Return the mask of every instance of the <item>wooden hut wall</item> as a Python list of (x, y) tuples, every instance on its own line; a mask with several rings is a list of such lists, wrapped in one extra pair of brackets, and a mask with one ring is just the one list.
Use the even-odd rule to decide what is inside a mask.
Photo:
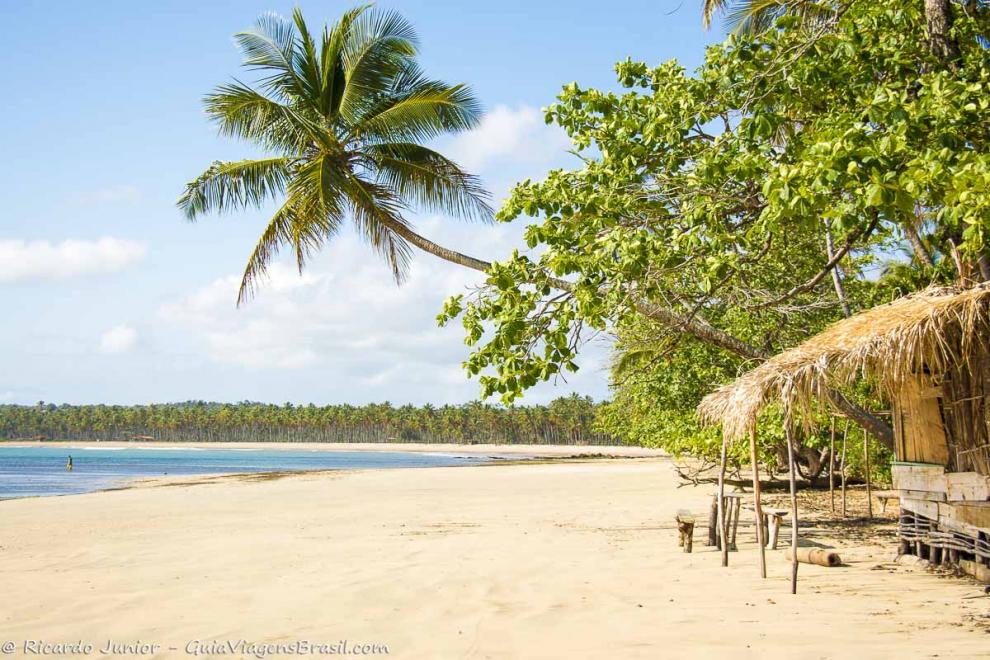
[(974, 347), (969, 360), (946, 374), (943, 380), (941, 406), (947, 437), (950, 470), (960, 472), (976, 472), (985, 476), (990, 475), (990, 430), (987, 412), (990, 392), (990, 353), (984, 343)]
[(895, 453), (899, 461), (939, 464), (944, 466), (949, 463), (949, 450), (939, 402), (941, 388), (935, 385), (930, 376), (922, 376), (904, 383), (894, 401)]

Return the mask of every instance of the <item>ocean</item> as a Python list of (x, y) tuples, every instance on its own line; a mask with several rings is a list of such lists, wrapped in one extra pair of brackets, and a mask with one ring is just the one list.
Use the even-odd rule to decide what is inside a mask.
[[(0, 499), (24, 497), (78, 494), (122, 486), (135, 478), (167, 476), (342, 469), (429, 467), (469, 465), (488, 461), (488, 457), (435, 453), (240, 448), (150, 447), (5, 447), (0, 444)], [(70, 455), (73, 463), (72, 472), (65, 468)]]

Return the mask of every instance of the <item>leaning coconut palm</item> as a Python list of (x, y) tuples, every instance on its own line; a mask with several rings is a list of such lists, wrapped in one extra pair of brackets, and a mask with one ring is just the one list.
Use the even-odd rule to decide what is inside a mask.
[(238, 81), (222, 85), (205, 98), (206, 112), (224, 135), (249, 140), (271, 154), (265, 158), (213, 163), (187, 187), (177, 204), (191, 221), (206, 213), (242, 210), (276, 200), (281, 202), (247, 262), (238, 296), (238, 305), (255, 292), (259, 279), (279, 250), (290, 248), (301, 271), (308, 257), (336, 235), (348, 219), (389, 265), (398, 283), (407, 271), (412, 245), (455, 263), (483, 270), (487, 264), (439, 246), (414, 232), (404, 214), (414, 208), (489, 222), (493, 213), (479, 180), (424, 144), (440, 136), (472, 128), (479, 122), (480, 108), (471, 91), (465, 85), (451, 85), (426, 78), (416, 64), (417, 42), (413, 27), (398, 14), (361, 7), (350, 11), (318, 35), (311, 34), (298, 8), (290, 21), (275, 15), (262, 16), (254, 30), (235, 35), (247, 68), (262, 74), (254, 87)]

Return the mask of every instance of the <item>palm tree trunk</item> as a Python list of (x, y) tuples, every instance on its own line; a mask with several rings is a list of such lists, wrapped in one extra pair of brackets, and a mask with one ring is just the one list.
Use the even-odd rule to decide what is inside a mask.
[[(637, 310), (649, 318), (660, 322), (674, 330), (690, 334), (705, 342), (719, 347), (741, 357), (754, 360), (767, 360), (771, 354), (710, 325), (700, 318), (684, 316), (667, 308), (638, 298), (635, 302)], [(406, 225), (382, 218), (381, 221), (398, 235), (420, 249), (441, 259), (481, 272), (487, 272), (491, 264), (441, 246), (415, 232)], [(838, 391), (826, 390), (826, 395), (835, 407), (870, 433), (885, 447), (892, 450), (894, 441), (892, 429), (882, 420), (849, 400)], [(563, 291), (573, 291), (573, 285), (563, 280), (552, 278), (548, 282)]]
[[(710, 325), (702, 319), (684, 316), (667, 308), (638, 298), (634, 303), (639, 312), (674, 329), (689, 333), (704, 341), (749, 359), (766, 359), (769, 354), (729, 334)], [(491, 266), (490, 262), (483, 261), (443, 247), (416, 233), (407, 226), (382, 219), (383, 223), (404, 239), (422, 250), (447, 261), (482, 272), (487, 272)], [(550, 278), (549, 283), (562, 291), (573, 291), (573, 285), (565, 280)]]
[[(839, 266), (837, 263), (831, 270), (831, 275), (835, 291), (845, 317), (848, 318), (851, 316), (851, 310), (846, 297), (842, 281), (842, 274)], [(834, 257), (834, 244), (829, 221), (826, 220), (825, 226), (826, 249), (828, 261), (831, 262)]]
[(921, 239), (918, 229), (921, 225), (923, 217), (920, 207), (916, 204), (915, 211), (915, 221), (908, 219), (904, 222), (904, 231), (912, 246), (913, 253), (918, 260), (932, 270), (935, 266), (933, 259), (931, 255)]

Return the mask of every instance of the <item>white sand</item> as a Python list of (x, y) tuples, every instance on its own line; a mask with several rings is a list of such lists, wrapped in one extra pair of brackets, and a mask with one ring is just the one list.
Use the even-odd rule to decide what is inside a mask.
[(768, 556), (770, 579), (759, 580), (748, 519), (740, 529), (741, 549), (727, 570), (697, 532), (694, 554), (683, 554), (676, 545), (673, 516), (678, 508), (707, 509), (708, 489), (678, 488), (668, 461), (656, 459), (321, 473), (266, 480), (259, 477), (170, 480), (169, 484), (85, 495), (0, 501), (0, 640), (91, 641), (98, 650), (109, 639), (161, 643), (161, 657), (181, 656), (189, 640), (336, 641), (387, 643), (393, 658), (647, 658), (714, 657), (848, 658), (987, 657), (990, 638), (970, 617), (987, 614), (989, 599), (962, 599), (980, 592), (972, 581), (942, 578), (908, 568), (870, 569), (893, 553), (893, 546), (842, 550), (849, 568), (802, 567), (798, 596), (788, 594), (789, 565), (779, 551)]

